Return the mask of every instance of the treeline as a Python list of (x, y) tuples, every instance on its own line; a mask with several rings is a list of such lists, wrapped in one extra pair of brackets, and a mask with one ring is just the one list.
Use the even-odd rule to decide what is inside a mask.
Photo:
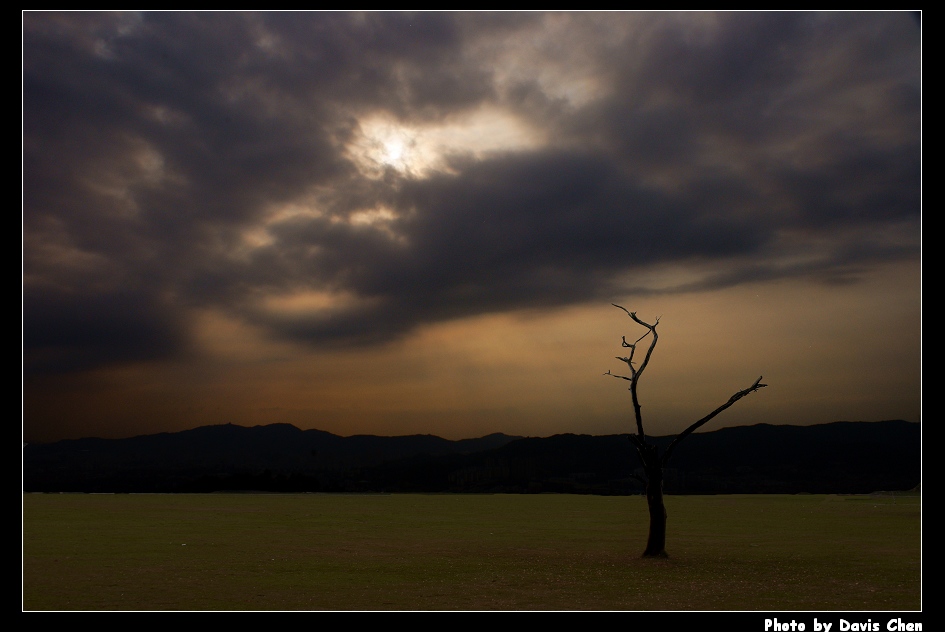
[[(451, 441), (428, 435), (405, 437), (342, 437), (315, 430), (303, 431), (285, 424), (248, 428), (230, 424), (119, 440), (87, 439), (24, 447), (23, 486), (26, 492), (150, 492), (191, 493), (251, 491), (274, 492), (326, 492), (575, 493), (621, 495), (642, 493), (641, 468), (626, 435), (599, 436), (566, 434), (543, 438), (526, 438), (497, 434), (465, 441)], [(665, 492), (680, 494), (744, 493), (864, 493), (907, 490), (919, 485), (921, 474), (921, 425), (903, 421), (879, 422), (842, 422), (810, 426), (753, 425), (691, 435), (678, 447), (666, 472)], [(673, 437), (656, 438), (665, 447)]]

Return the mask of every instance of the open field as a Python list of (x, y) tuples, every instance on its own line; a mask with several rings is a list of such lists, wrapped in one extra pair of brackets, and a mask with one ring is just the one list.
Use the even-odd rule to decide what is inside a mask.
[(24, 494), (23, 499), (23, 609), (28, 610), (783, 610), (921, 610), (920, 498), (916, 496), (732, 495), (734, 496), (667, 496), (669, 560), (640, 560), (648, 529), (644, 498), (558, 495), (267, 495), (263, 494), (153, 495)]

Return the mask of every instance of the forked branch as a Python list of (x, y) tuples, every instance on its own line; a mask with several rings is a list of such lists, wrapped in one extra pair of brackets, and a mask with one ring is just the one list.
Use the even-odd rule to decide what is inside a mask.
[[(638, 400), (637, 391), (638, 380), (647, 366), (657, 342), (658, 338), (656, 327), (659, 322), (659, 318), (651, 325), (638, 318), (636, 314), (617, 304), (611, 304), (627, 313), (630, 318), (640, 325), (649, 330), (633, 343), (627, 343), (626, 336), (622, 337), (622, 346), (631, 349), (629, 356), (616, 358), (628, 364), (631, 374), (630, 378), (614, 375), (623, 379), (628, 379), (631, 383), (630, 388), (638, 435), (641, 439), (645, 438), (642, 420), (641, 407)], [(633, 367), (633, 358), (636, 351), (636, 345), (649, 335), (652, 335), (652, 339), (642, 362), (638, 368)]]
[(732, 395), (728, 401), (707, 415), (691, 425), (674, 439), (663, 455), (661, 460), (663, 465), (665, 465), (674, 449), (683, 439), (723, 411), (731, 406), (740, 399), (768, 385), (761, 383), (762, 377), (761, 375), (753, 385)]

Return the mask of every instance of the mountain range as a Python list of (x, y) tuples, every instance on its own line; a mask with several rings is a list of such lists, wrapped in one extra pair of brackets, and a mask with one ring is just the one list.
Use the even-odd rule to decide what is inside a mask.
[[(23, 446), (23, 491), (28, 492), (182, 492), (249, 491), (274, 492), (345, 492), (558, 493), (641, 494), (640, 462), (626, 435), (561, 434), (542, 438), (492, 434), (479, 438), (454, 441), (431, 435), (389, 436), (358, 435), (346, 437), (284, 424), (248, 427), (226, 424), (120, 439), (89, 438)], [(908, 490), (919, 486), (921, 475), (921, 432), (919, 423), (895, 420), (876, 422), (840, 422), (807, 426), (757, 424), (694, 434), (678, 445), (665, 472), (666, 493), (863, 493)], [(650, 438), (664, 449), (674, 436)]]

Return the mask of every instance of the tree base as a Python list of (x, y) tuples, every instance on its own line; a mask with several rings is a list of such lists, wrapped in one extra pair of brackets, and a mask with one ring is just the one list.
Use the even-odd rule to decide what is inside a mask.
[(662, 558), (664, 559), (669, 557), (668, 553), (664, 550), (656, 553), (644, 552), (641, 557), (646, 558)]

